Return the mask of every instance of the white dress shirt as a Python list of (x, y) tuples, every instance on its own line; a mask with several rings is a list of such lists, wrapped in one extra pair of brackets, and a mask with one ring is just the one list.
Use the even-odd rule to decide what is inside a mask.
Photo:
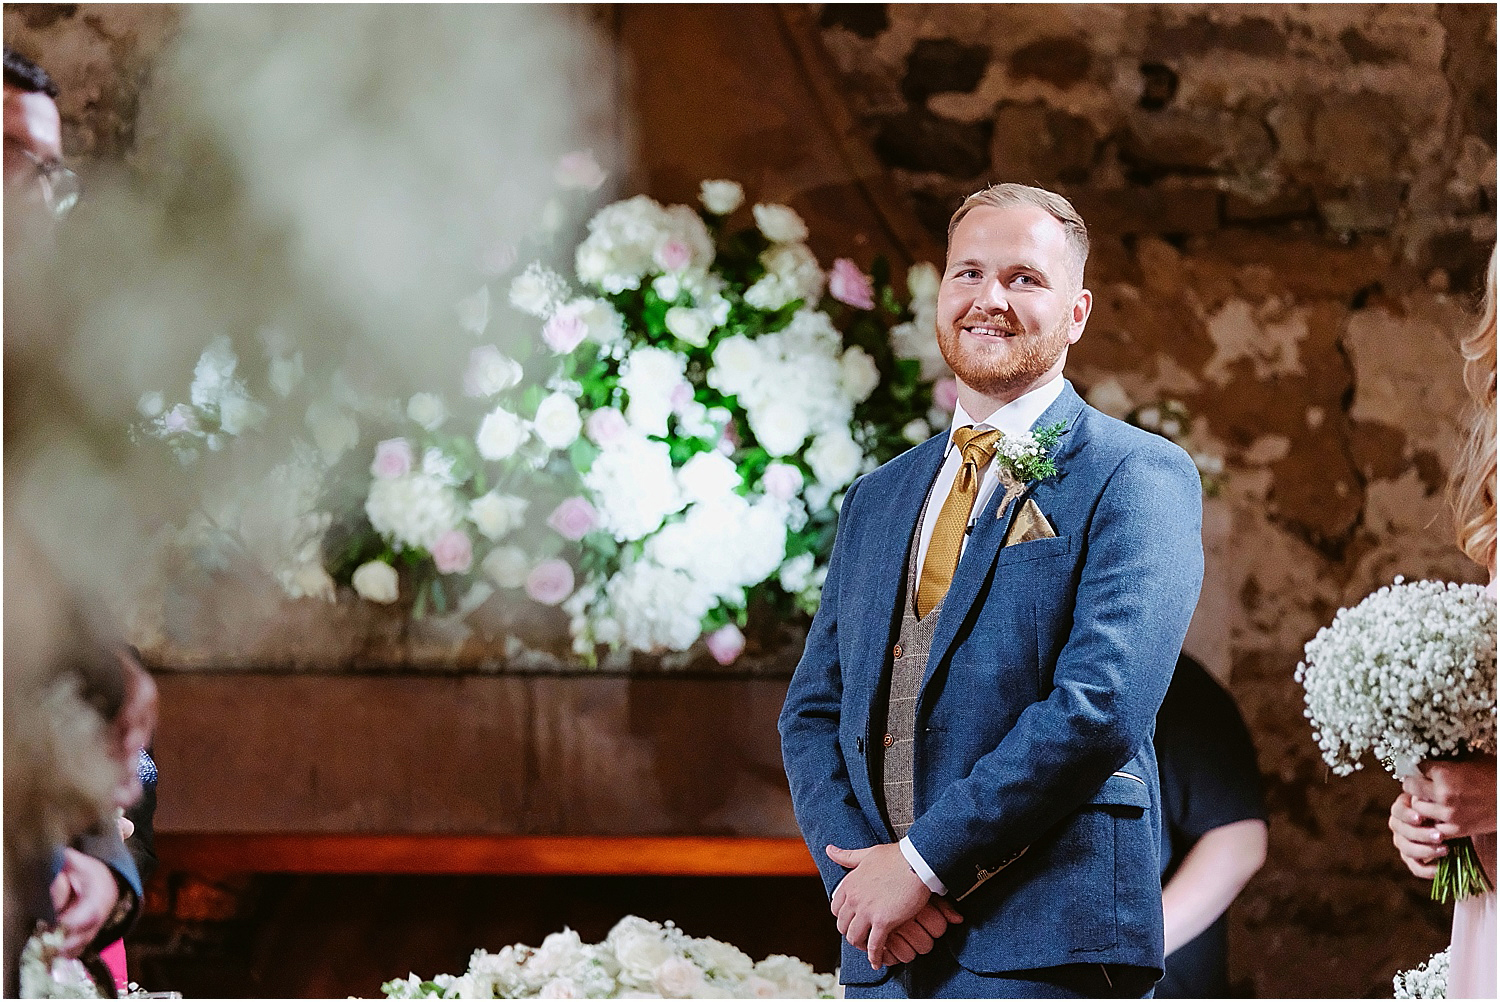
[[(981, 421), (972, 420), (960, 403), (956, 406), (943, 463), (923, 511), (917, 558), (918, 580), (936, 524), (938, 513), (951, 490), (962, 464), (962, 453), (953, 445), (952, 432), (971, 425), (980, 430), (999, 430), (1004, 435), (1018, 435), (1029, 431), (1037, 419), (1056, 401), (1064, 386), (1063, 377), (1059, 375), (1051, 381), (1025, 394), (1000, 408)], [(899, 844), (904, 857), (915, 872), (934, 893), (945, 894), (948, 889), (927, 864), (908, 838), (903, 838)], [(999, 482), (997, 464), (992, 461), (984, 471), (969, 523), (970, 529), (991, 498)], [(960, 561), (967, 546), (969, 536), (967, 532), (961, 544)]]

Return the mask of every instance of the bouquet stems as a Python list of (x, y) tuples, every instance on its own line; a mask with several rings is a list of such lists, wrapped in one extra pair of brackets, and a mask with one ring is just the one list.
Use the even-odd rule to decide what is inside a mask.
[(1445, 843), (1449, 851), (1437, 862), (1437, 870), (1431, 888), (1431, 899), (1439, 902), (1458, 901), (1468, 897), (1481, 895), (1491, 890), (1492, 886), (1483, 870), (1471, 838), (1463, 837)]

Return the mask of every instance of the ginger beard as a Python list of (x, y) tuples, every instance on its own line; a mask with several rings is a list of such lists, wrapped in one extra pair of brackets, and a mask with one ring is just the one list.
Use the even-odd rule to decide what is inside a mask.
[[(1002, 397), (1029, 386), (1053, 367), (1069, 346), (1070, 316), (1066, 313), (1052, 330), (1040, 333), (1026, 331), (1018, 319), (1011, 316), (992, 317), (973, 311), (951, 326), (939, 326), (937, 333), (939, 347), (945, 360), (960, 381), (971, 389), (987, 397)], [(963, 327), (974, 324), (1005, 328), (1007, 333), (999, 337), (962, 334)]]

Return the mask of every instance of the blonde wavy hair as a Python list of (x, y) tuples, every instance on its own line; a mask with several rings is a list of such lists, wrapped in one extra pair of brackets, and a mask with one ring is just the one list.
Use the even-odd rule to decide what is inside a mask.
[(1492, 250), (1479, 323), (1459, 344), (1464, 360), (1464, 381), (1471, 399), (1471, 421), (1469, 434), (1450, 476), (1447, 498), (1454, 514), (1458, 546), (1472, 560), (1494, 573), (1497, 543), (1496, 481), (1497, 477), (1496, 428), (1497, 381), (1496, 254)]

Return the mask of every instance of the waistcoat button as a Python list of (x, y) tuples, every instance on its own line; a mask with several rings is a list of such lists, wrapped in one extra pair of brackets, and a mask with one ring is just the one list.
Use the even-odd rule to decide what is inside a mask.
[(889, 748), (893, 746), (894, 739), (891, 733), (886, 733), (883, 738), (883, 743), (884, 747)]
[(893, 653), (894, 658), (899, 660), (903, 655), (903, 647), (899, 643), (894, 646)]

